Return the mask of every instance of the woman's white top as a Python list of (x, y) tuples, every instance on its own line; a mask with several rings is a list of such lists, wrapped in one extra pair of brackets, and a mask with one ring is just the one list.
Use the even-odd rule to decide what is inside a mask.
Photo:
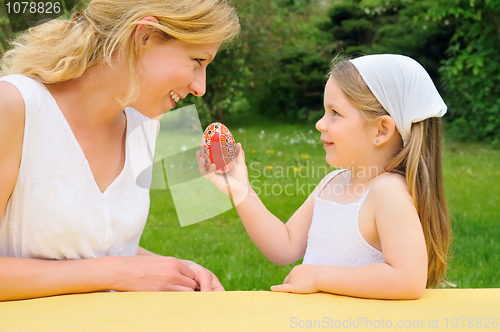
[(68, 123), (59, 108), (55, 100), (43, 84), (22, 75), (10, 75), (0, 78), (0, 80), (12, 83), (20, 92), (25, 102), (25, 123), (21, 162), (17, 181), (2, 218), (0, 226), (0, 256), (51, 259), (76, 259), (106, 256), (130, 256), (136, 254), (149, 209), (149, 189), (139, 187), (136, 182), (137, 175), (151, 165), (158, 125), (158, 121), (151, 120), (132, 108), (126, 108), (126, 160), (122, 171), (103, 193), (96, 184), (88, 162)]
[(382, 252), (374, 248), (365, 240), (360, 232), (358, 222), (358, 217), (360, 209), (368, 193), (370, 188), (368, 188), (359, 201), (346, 205), (341, 204), (320, 198), (321, 193), (326, 185), (338, 174), (346, 170), (336, 170), (328, 175), (326, 180), (314, 197), (314, 207), (312, 221), (308, 235), (306, 252), (302, 263), (305, 264), (347, 266), (352, 267), (361, 266), (384, 262)]

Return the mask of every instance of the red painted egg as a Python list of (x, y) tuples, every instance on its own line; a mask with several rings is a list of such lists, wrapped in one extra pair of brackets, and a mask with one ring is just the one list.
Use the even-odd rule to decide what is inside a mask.
[(223, 174), (229, 171), (234, 165), (236, 157), (236, 145), (233, 136), (229, 130), (223, 123), (216, 122), (209, 125), (204, 132), (201, 143), (201, 149), (207, 169), (212, 164), (216, 164), (216, 174)]

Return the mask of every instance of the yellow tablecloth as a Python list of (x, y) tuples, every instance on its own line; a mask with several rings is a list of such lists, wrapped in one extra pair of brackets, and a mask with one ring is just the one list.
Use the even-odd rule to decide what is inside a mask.
[(29, 300), (5, 302), (0, 303), (0, 331), (173, 331), (257, 331), (340, 330), (377, 331), (390, 329), (397, 331), (500, 331), (500, 289), (446, 289), (442, 290), (426, 290), (422, 298), (415, 301), (393, 301), (360, 299), (323, 293), (304, 295), (266, 292), (160, 293), (98, 293), (60, 296)]

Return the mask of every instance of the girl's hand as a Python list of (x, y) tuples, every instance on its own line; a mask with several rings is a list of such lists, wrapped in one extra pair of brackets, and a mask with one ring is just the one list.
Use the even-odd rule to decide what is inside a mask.
[(213, 182), (217, 188), (227, 195), (230, 195), (235, 205), (236, 205), (243, 201), (248, 194), (248, 189), (249, 185), (247, 168), (245, 162), (245, 158), (241, 143), (238, 143), (236, 147), (237, 151), (237, 155), (235, 163), (231, 170), (223, 175), (217, 174), (215, 173), (216, 165), (212, 164), (209, 169), (206, 169), (204, 159), (200, 150), (196, 153), (199, 169), (201, 175)]
[(282, 285), (271, 286), (271, 290), (277, 292), (300, 293), (315, 293), (321, 291), (315, 286), (314, 277), (316, 272), (315, 269), (315, 265), (306, 264), (302, 264), (294, 267), (292, 270), (284, 280)]
[(193, 271), (195, 275), (195, 279), (199, 286), (194, 290), (207, 291), (226, 291), (223, 287), (216, 276), (212, 272), (205, 268), (191, 261), (187, 260), (181, 260), (185, 265)]

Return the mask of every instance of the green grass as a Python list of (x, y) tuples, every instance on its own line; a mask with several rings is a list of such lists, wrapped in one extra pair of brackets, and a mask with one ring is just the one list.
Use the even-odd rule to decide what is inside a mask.
[(500, 152), (484, 144), (470, 143), (469, 144), (449, 142), (445, 144), (445, 152), (443, 156), (444, 164), (445, 189), (453, 227), (453, 242), (452, 247), (453, 255), (450, 263), (449, 280), (462, 288), (491, 287), (500, 287), (500, 241)]
[[(483, 144), (473, 144), (446, 142), (443, 158), (446, 193), (453, 224), (453, 257), (450, 261), (449, 280), (460, 288), (479, 287), (500, 287), (500, 245), (498, 241), (500, 237), (500, 197), (499, 193), (500, 177), (500, 152)], [(252, 243), (245, 231), (234, 208), (216, 217), (190, 226), (180, 227), (169, 190), (152, 190), (150, 214), (141, 241), (143, 247), (157, 253), (195, 261), (213, 271), (227, 290), (268, 290), (271, 285), (280, 284), (294, 265), (277, 266), (269, 262)], [(238, 127), (233, 124), (230, 128), (237, 142), (241, 142), (245, 151), (250, 180), (253, 186), (268, 209), (283, 221), (287, 220), (300, 206), (323, 176), (334, 169), (326, 164), (322, 144), (317, 144), (319, 135), (312, 125), (280, 125)], [(282, 191), (288, 184), (287, 192)]]

